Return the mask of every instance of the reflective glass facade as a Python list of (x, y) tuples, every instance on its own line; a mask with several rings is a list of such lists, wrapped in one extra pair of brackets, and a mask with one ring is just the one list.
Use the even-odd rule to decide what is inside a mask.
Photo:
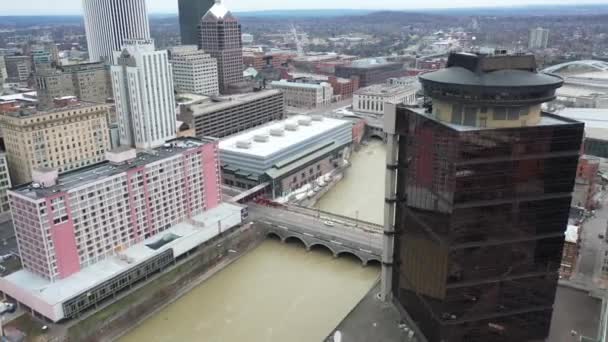
[(394, 280), (394, 295), (416, 322), (429, 341), (480, 341), (542, 341), (548, 336), (571, 198), (583, 133), (583, 124), (546, 114), (544, 123), (536, 126), (492, 129), (456, 126), (439, 122), (430, 116), (402, 107), (397, 111), (397, 128), (399, 136), (399, 168), (397, 184), (397, 197)]

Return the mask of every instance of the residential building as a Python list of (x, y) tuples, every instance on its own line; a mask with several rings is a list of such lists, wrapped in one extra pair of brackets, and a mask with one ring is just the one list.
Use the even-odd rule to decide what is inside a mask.
[(150, 32), (147, 8), (145, 0), (124, 0), (118, 1), (96, 0), (83, 0), (84, 18), (89, 56), (89, 60), (93, 62), (104, 61), (110, 62), (114, 55), (114, 51), (121, 51), (124, 39), (150, 39)]
[(341, 100), (345, 99), (352, 98), (355, 91), (359, 89), (359, 81), (358, 77), (354, 76), (349, 79), (338, 78), (334, 76), (330, 76), (328, 80), (332, 87), (334, 91), (334, 96), (339, 96)]
[(210, 137), (221, 138), (244, 131), (275, 120), (280, 120), (284, 118), (285, 114), (285, 103), (283, 93), (279, 90), (272, 89), (253, 93), (215, 99), (215, 102), (189, 105), (188, 110), (192, 113), (193, 121), (191, 126), (195, 128), (197, 137)]
[(108, 129), (108, 106), (104, 105), (81, 102), (73, 102), (67, 106), (46, 111), (29, 110), (25, 109), (0, 115), (0, 126), (3, 133), (6, 150), (6, 155), (13, 184), (23, 184), (31, 181), (34, 169), (45, 168), (53, 168), (61, 172), (65, 172), (97, 163), (103, 160), (105, 152), (110, 149), (110, 145)]
[(528, 48), (531, 49), (546, 49), (548, 46), (549, 34), (549, 30), (538, 27), (530, 30)]
[(344, 166), (344, 159), (348, 158), (349, 152), (353, 139), (353, 125), (350, 121), (327, 118), (320, 116), (311, 117), (300, 115), (284, 120), (271, 123), (227, 138), (220, 141), (219, 148), (222, 167), (223, 182), (230, 186), (247, 189), (266, 183), (270, 184), (268, 191), (272, 198), (287, 196), (298, 189), (311, 184), (330, 173), (335, 169)]
[(122, 148), (107, 152), (107, 161), (60, 175), (54, 169), (40, 170), (34, 177), (35, 182), (14, 188), (9, 191), (14, 223), (23, 269), (0, 279), (0, 290), (32, 311), (54, 322), (80, 316), (84, 310), (97, 307), (98, 303), (111, 301), (120, 292), (173, 265), (203, 243), (241, 223), (242, 207), (221, 203), (220, 177), (217, 142), (212, 140), (178, 139), (156, 149), (137, 153), (134, 149)]
[(427, 101), (424, 107), (414, 108), (398, 105), (386, 105), (385, 128), (387, 134), (387, 173), (384, 248), (381, 297), (386, 300), (392, 297), (409, 315), (429, 341), (488, 341), (499, 342), (544, 341), (549, 334), (574, 184), (584, 128), (582, 123), (541, 111), (541, 104), (554, 99), (556, 89), (563, 84), (562, 78), (537, 72), (534, 55), (483, 55), (456, 52), (449, 56), (447, 68), (419, 76)]
[(33, 70), (32, 61), (29, 56), (5, 56), (5, 65), (7, 72), (7, 81), (16, 83), (23, 82), (27, 82)]
[(579, 235), (580, 227), (573, 225), (568, 225), (565, 235), (565, 239), (562, 258), (559, 273), (561, 279), (570, 279), (570, 278), (574, 272), (577, 262), (579, 254), (580, 244)]
[(200, 38), (199, 47), (216, 59), (218, 64), (218, 80), (221, 93), (226, 93), (229, 89), (230, 85), (243, 82), (243, 56), (241, 36), (241, 27), (238, 21), (226, 7), (222, 4), (221, 0), (217, 0), (211, 8), (202, 18), (200, 24)]
[(333, 96), (333, 89), (330, 83), (323, 82), (319, 84), (313, 83), (302, 83), (290, 82), (286, 80), (279, 81), (274, 81), (270, 83), (271, 87), (283, 91), (286, 105), (290, 107), (301, 108), (316, 108), (326, 106), (332, 102)]
[(218, 77), (217, 60), (213, 58), (209, 55), (198, 49), (196, 45), (188, 45), (184, 46), (180, 46), (169, 49), (169, 58), (173, 68), (174, 85), (177, 93), (188, 93), (208, 95), (219, 95)]
[(12, 187), (11, 179), (7, 162), (6, 153), (2, 152), (4, 153), (0, 153), (0, 221), (6, 221), (10, 220), (10, 205), (7, 191)]
[(201, 18), (211, 9), (215, 2), (214, 0), (178, 0), (179, 21), (181, 41), (181, 45), (199, 45), (199, 27)]
[(349, 65), (335, 65), (335, 76), (337, 77), (350, 79), (351, 77), (355, 76), (359, 77), (359, 83), (360, 87), (366, 87), (374, 84), (385, 83), (390, 78), (404, 76), (405, 72), (403, 68), (403, 64), (399, 63), (388, 62), (381, 58), (372, 58), (354, 61)]
[(141, 149), (147, 149), (159, 146), (176, 137), (176, 114), (172, 67), (166, 50), (156, 51), (153, 40), (132, 39), (123, 41), (124, 51), (115, 53), (116, 64), (111, 66), (112, 84), (120, 132), (120, 142), (122, 146), (129, 146)]
[(416, 104), (416, 93), (418, 92), (419, 88), (413, 85), (408, 85), (404, 86), (400, 85), (378, 84), (359, 89), (353, 93), (353, 111), (358, 112), (380, 115), (384, 115), (384, 106), (386, 102), (396, 103), (400, 103), (408, 105), (412, 105)]

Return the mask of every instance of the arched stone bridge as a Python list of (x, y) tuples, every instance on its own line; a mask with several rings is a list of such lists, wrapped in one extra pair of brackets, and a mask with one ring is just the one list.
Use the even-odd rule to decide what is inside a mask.
[(336, 258), (345, 254), (349, 254), (358, 258), (364, 266), (373, 261), (380, 263), (382, 250), (376, 246), (373, 246), (370, 237), (370, 243), (366, 244), (350, 240), (346, 237), (331, 236), (320, 232), (311, 233), (295, 228), (289, 228), (284, 226), (270, 225), (266, 224), (264, 228), (266, 236), (279, 238), (283, 242), (294, 239), (302, 243), (308, 251), (317, 246), (321, 246), (329, 250)]

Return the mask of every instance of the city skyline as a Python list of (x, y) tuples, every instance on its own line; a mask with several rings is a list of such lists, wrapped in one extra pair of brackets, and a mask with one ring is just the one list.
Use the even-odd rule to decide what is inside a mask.
[[(396, 0), (383, 0), (379, 2), (355, 4), (346, 0), (339, 0), (332, 2), (327, 2), (319, 0), (314, 0), (303, 2), (281, 2), (277, 0), (264, 0), (254, 3), (243, 0), (230, 0), (224, 2), (235, 12), (241, 12), (275, 10), (328, 10), (332, 9), (389, 10), (414, 10), (437, 9), (478, 8), (498, 8), (521, 7), (543, 5), (573, 5), (570, 0), (510, 0), (508, 4), (497, 0), (488, 1), (478, 0), (459, 0), (455, 1), (441, 0), (432, 0), (424, 2), (404, 5), (402, 1)], [(7, 15), (69, 15), (82, 14), (82, 5), (81, 0), (59, 0), (51, 3), (44, 0), (32, 0), (25, 4), (17, 2), (4, 4), (3, 12)], [(147, 0), (150, 14), (173, 14), (178, 12), (177, 0), (164, 0), (160, 2)], [(578, 5), (597, 5), (606, 4), (605, 0), (587, 0)]]

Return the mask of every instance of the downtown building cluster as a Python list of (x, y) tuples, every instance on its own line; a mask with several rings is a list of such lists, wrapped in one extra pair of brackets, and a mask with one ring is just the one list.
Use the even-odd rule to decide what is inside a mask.
[[(112, 1), (85, 0), (85, 20), (91, 63), (64, 67), (48, 66), (36, 69), (36, 85), (42, 100), (37, 108), (7, 107), (0, 119), (7, 147), (7, 156), (0, 167), (0, 204), (5, 211), (10, 206), (23, 269), (0, 279), (0, 291), (35, 315), (54, 322), (75, 317), (153, 274), (173, 265), (195, 248), (241, 223), (244, 208), (221, 201), (221, 172), (217, 139), (205, 136), (198, 138), (177, 138), (175, 88), (215, 96), (219, 93), (218, 68), (242, 72), (242, 63), (232, 58), (222, 64), (194, 47), (175, 48), (171, 51), (157, 50), (149, 34), (146, 5), (144, 0)], [(218, 1), (215, 11), (231, 15)], [(111, 97), (115, 102), (114, 108), (104, 102)], [(14, 183), (7, 177), (11, 169)], [(212, 52), (222, 54), (219, 47)]]

